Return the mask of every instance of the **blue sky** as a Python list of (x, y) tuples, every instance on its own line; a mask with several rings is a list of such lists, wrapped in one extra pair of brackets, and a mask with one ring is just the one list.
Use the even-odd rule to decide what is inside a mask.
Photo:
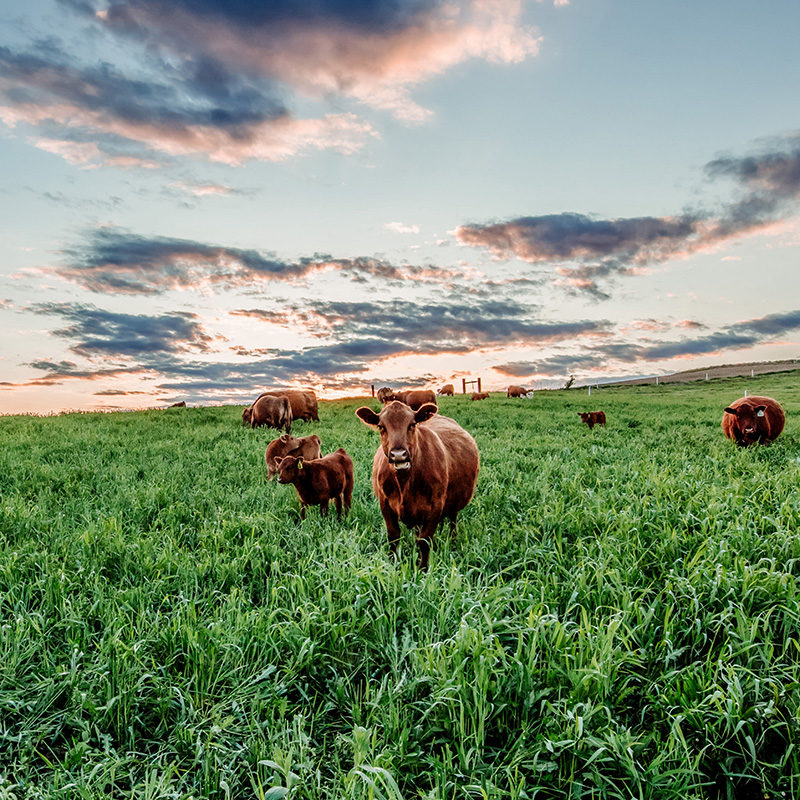
[(797, 357), (800, 334), (799, 224), (800, 130), (798, 118), (800, 7), (795, 3), (515, 2), (511, 0), (279, 3), (262, 4), (216, 0), (37, 0), (0, 11), (0, 157), (3, 163), (0, 286), (0, 411), (9, 412), (243, 401), (270, 384), (312, 386), (324, 397), (361, 392), (371, 384), (434, 385), (477, 374), (490, 389), (516, 382), (557, 386), (571, 373), (580, 379), (660, 373), (709, 364)]

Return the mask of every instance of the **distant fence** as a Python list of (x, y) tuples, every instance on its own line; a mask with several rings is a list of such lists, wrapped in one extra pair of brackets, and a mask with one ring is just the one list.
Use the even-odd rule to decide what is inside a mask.
[(462, 378), (462, 393), (467, 394), (467, 385), (472, 387), (477, 386), (477, 392), (479, 393), (482, 391), (481, 386), (481, 378), (477, 377), (479, 378), (468, 381), (464, 378)]

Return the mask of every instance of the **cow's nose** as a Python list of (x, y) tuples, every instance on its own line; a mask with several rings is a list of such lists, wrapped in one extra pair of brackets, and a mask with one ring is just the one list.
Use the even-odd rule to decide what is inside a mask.
[(394, 448), (390, 450), (389, 461), (393, 463), (407, 461), (408, 459), (408, 451), (404, 448)]

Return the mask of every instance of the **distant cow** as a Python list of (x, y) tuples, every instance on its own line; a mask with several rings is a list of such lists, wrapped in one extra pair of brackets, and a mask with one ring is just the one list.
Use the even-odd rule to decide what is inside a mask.
[(752, 396), (739, 399), (724, 409), (721, 426), (727, 437), (736, 441), (738, 446), (748, 446), (755, 443), (766, 444), (776, 439), (783, 430), (785, 422), (785, 414), (779, 403), (771, 398), (763, 396)]
[(179, 401), (168, 406), (168, 408), (182, 408), (186, 407), (186, 402), (184, 401)]
[(527, 395), (531, 390), (525, 389), (524, 387), (517, 385), (512, 385), (507, 388), (507, 398), (516, 397), (523, 397)]
[(393, 394), (393, 390), (389, 387), (380, 387), (377, 392), (377, 399), (383, 404), (389, 402)]
[(432, 390), (427, 389), (421, 390), (406, 390), (394, 392), (391, 399), (408, 405), (412, 410), (417, 410), (427, 403), (436, 404), (436, 396)]
[(345, 516), (350, 510), (354, 480), (353, 461), (342, 448), (321, 458), (310, 460), (292, 455), (285, 456), (277, 459), (278, 473), (278, 482), (284, 484), (293, 483), (301, 503), (301, 519), (305, 519), (307, 505), (319, 505), (321, 516), (327, 516), (330, 499), (334, 501), (338, 518), (341, 518), (343, 507)]
[(438, 394), (442, 396), (454, 396), (455, 392), (454, 385), (452, 384), (446, 384), (438, 390)]
[(264, 391), (261, 396), (265, 395), (276, 396), (286, 396), (291, 404), (293, 419), (299, 419), (309, 421), (319, 421), (318, 408), (318, 403), (316, 395), (312, 390), (281, 389)]
[(487, 392), (473, 392), (471, 396), (471, 401), (476, 401), (488, 399), (491, 395)]
[(243, 410), (242, 420), (244, 425), (249, 425), (253, 428), (264, 426), (279, 429), (284, 428), (289, 434), (293, 417), (289, 400), (285, 396), (279, 397), (263, 394), (250, 407)]
[(271, 479), (277, 472), (277, 459), (288, 455), (299, 456), (307, 460), (319, 459), (321, 455), (320, 438), (315, 434), (302, 437), (295, 437), (290, 434), (285, 434), (270, 442), (265, 451), (265, 462), (267, 469), (267, 480)]
[(595, 424), (606, 426), (606, 417), (604, 411), (596, 411), (594, 412), (577, 412), (583, 422), (587, 424), (591, 430)]
[(479, 468), (479, 452), (474, 439), (452, 419), (438, 415), (436, 405), (426, 404), (414, 412), (408, 405), (398, 402), (390, 402), (378, 414), (368, 407), (360, 407), (355, 413), (363, 422), (379, 431), (381, 440), (373, 461), (372, 484), (385, 522), (391, 554), (395, 556), (400, 534), (399, 522), (416, 531), (420, 568), (427, 569), (431, 542), (437, 528), (445, 519), (449, 520), (451, 536), (455, 531), (457, 514), (468, 504), (473, 494)]

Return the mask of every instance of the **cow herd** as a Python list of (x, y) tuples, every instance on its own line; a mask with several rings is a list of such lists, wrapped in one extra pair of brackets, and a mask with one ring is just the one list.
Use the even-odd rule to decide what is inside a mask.
[[(385, 523), (390, 551), (394, 556), (400, 537), (400, 522), (416, 532), (420, 568), (426, 568), (435, 530), (448, 521), (450, 534), (454, 535), (457, 515), (473, 497), (480, 464), (479, 452), (473, 437), (451, 418), (439, 415), (433, 390), (394, 391), (385, 386), (376, 393), (383, 406), (379, 413), (365, 405), (354, 412), (361, 422), (380, 433), (380, 442), (373, 459), (372, 484)], [(339, 519), (350, 510), (354, 478), (353, 460), (343, 448), (322, 457), (320, 437), (315, 434), (295, 438), (290, 432), (292, 419), (319, 420), (317, 398), (313, 391), (275, 390), (262, 393), (242, 414), (243, 425), (283, 428), (287, 432), (270, 442), (264, 454), (268, 480), (277, 475), (280, 484), (294, 484), (301, 506), (301, 519), (305, 518), (307, 506), (317, 505), (324, 517), (332, 500)], [(723, 411), (722, 428), (725, 435), (741, 446), (772, 443), (784, 429), (785, 415), (779, 403), (770, 397), (754, 396), (737, 399)], [(604, 411), (577, 412), (590, 429), (597, 425), (607, 425)], [(521, 397), (528, 393), (523, 387), (510, 386), (506, 397)], [(453, 385), (446, 385), (437, 392), (441, 395), (453, 394)], [(488, 393), (473, 393), (472, 400), (488, 398)]]

